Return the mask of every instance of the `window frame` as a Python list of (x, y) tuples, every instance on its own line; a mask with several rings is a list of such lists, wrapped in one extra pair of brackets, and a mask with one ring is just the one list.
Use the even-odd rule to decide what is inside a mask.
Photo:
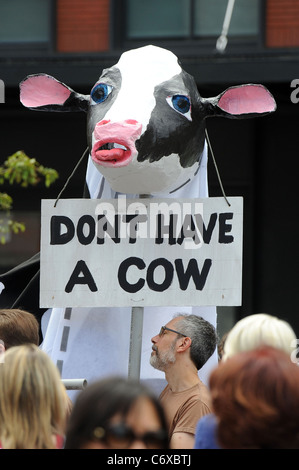
[(20, 41), (10, 42), (0, 41), (0, 53), (2, 57), (8, 54), (13, 56), (18, 55), (28, 55), (28, 53), (32, 54), (42, 52), (44, 53), (47, 52), (51, 53), (55, 51), (56, 43), (56, 20), (57, 0), (49, 0), (48, 14), (49, 34), (49, 39), (46, 41), (25, 41), (27, 42)]
[[(154, 36), (156, 37), (138, 38), (128, 38), (126, 34), (127, 17), (128, 13), (127, 0), (111, 0), (111, 45), (112, 49), (119, 49), (128, 50), (148, 44), (158, 45), (162, 47), (185, 51), (193, 55), (195, 52), (206, 53), (216, 52), (216, 43), (218, 36), (199, 37), (194, 34), (194, 21), (190, 20), (191, 29), (188, 37), (169, 37), (169, 38)], [(251, 36), (228, 36), (228, 40), (229, 48), (227, 48), (226, 53), (238, 53), (239, 50), (245, 53), (248, 51), (256, 51), (264, 48), (265, 24), (265, 0), (259, 0), (258, 15), (258, 30), (257, 35)], [(191, 0), (191, 8), (190, 12), (191, 18), (194, 18), (195, 0)]]

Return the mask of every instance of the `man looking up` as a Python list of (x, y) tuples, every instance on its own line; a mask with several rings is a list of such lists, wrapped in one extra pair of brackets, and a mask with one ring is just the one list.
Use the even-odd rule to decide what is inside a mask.
[(174, 449), (193, 448), (195, 431), (198, 420), (205, 414), (211, 413), (210, 402), (210, 397), (208, 389), (198, 377), (198, 372), (213, 353), (217, 344), (217, 336), (214, 326), (200, 316), (192, 315), (178, 314), (161, 329), (158, 335), (154, 336), (151, 340), (153, 344), (150, 364), (155, 368), (164, 372), (168, 384), (159, 396), (169, 422), (169, 431), (170, 447)]

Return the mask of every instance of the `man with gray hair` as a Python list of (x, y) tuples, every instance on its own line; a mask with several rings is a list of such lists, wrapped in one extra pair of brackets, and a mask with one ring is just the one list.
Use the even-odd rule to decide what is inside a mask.
[(169, 424), (169, 430), (170, 448), (177, 449), (193, 448), (196, 426), (198, 421), (203, 415), (211, 413), (209, 389), (198, 377), (198, 372), (212, 355), (217, 345), (217, 335), (214, 326), (202, 317), (195, 315), (178, 314), (162, 328), (158, 334), (151, 339), (153, 344), (150, 363), (153, 367), (164, 372), (168, 383), (160, 396), (160, 400), (164, 408)]

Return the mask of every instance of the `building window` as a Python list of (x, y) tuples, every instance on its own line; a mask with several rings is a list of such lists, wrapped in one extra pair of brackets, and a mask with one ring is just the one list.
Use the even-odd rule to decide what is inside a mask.
[(190, 26), (190, 0), (185, 1), (183, 0), (151, 0), (147, 2), (142, 2), (139, 0), (128, 0), (128, 15), (127, 34), (129, 39), (136, 39), (154, 37), (184, 37), (189, 34)]
[[(139, 0), (127, 0), (127, 39), (132, 40), (154, 38), (187, 38), (196, 39), (214, 37), (220, 36), (227, 6), (227, 1), (223, 0), (151, 0), (148, 2), (142, 2)], [(236, 0), (234, 6), (229, 32), (230, 36), (246, 37), (251, 36), (257, 36), (259, 24), (259, 0)]]
[(51, 23), (50, 19), (51, 15), (51, 0), (0, 0), (0, 44), (13, 45), (19, 43), (46, 43), (50, 41), (51, 29)]
[[(224, 19), (226, 11), (227, 1), (221, 0), (197, 0), (195, 3), (195, 12), (194, 31), (195, 35), (200, 37), (217, 36), (221, 33)], [(258, 0), (235, 0), (229, 31), (229, 36), (254, 36), (258, 34), (258, 26), (259, 22), (258, 18), (259, 2)]]

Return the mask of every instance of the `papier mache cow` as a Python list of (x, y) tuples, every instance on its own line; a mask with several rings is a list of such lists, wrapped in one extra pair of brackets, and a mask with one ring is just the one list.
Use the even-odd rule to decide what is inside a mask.
[[(207, 150), (205, 142), (205, 118), (215, 116), (234, 118), (248, 118), (264, 115), (275, 111), (276, 105), (271, 93), (263, 85), (251, 84), (231, 87), (215, 98), (201, 98), (193, 77), (182, 69), (176, 56), (170, 51), (154, 46), (146, 46), (125, 52), (114, 66), (104, 70), (92, 89), (90, 95), (82, 95), (47, 74), (29, 75), (20, 85), (20, 99), (23, 105), (31, 109), (45, 111), (83, 111), (87, 113), (87, 132), (89, 156), (86, 178), (88, 197), (109, 199), (124, 194), (132, 198), (141, 195), (182, 198), (208, 197), (207, 170)], [(128, 367), (131, 308), (100, 308), (55, 308), (47, 311), (42, 320), (44, 338), (42, 346), (60, 367), (63, 379), (85, 377), (89, 381), (108, 374), (127, 374)], [(176, 311), (201, 315), (216, 326), (216, 307), (145, 307), (144, 312), (141, 367), (140, 377), (160, 389), (165, 385), (161, 372), (154, 370), (149, 364), (151, 348), (151, 337), (157, 333), (162, 325), (168, 322)], [(204, 382), (210, 369), (218, 363), (216, 351), (199, 373)], [(5, 277), (0, 278), (5, 283)]]

